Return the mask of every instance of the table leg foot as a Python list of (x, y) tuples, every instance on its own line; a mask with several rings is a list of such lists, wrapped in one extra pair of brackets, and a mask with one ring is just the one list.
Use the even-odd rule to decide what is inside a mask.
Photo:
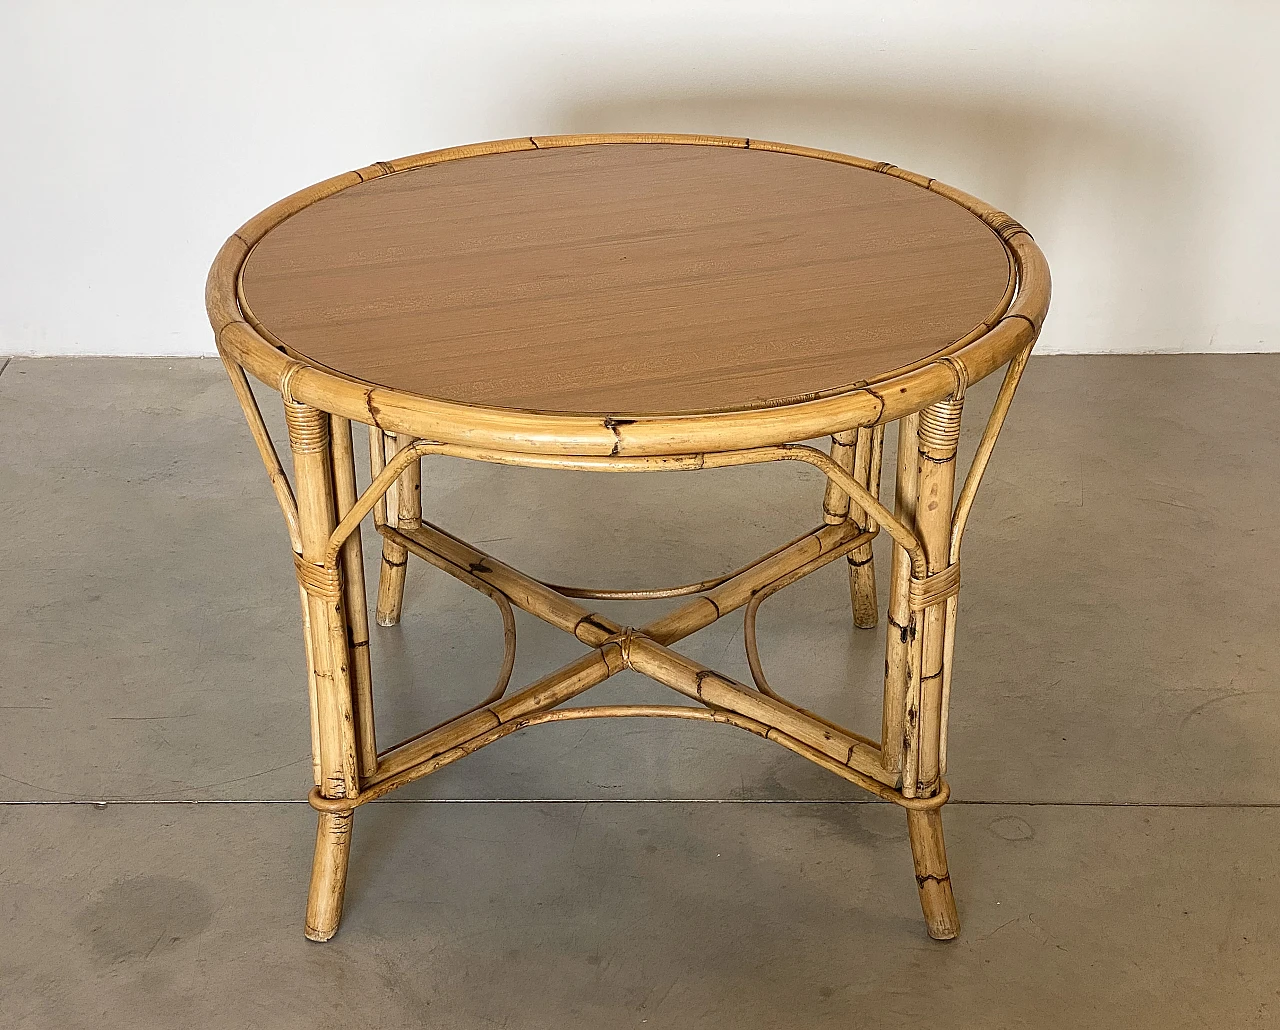
[(306, 915), (305, 936), (310, 940), (322, 942), (331, 939), (337, 931), (341, 916), (346, 882), (353, 814), (349, 812), (339, 814), (319, 813), (315, 850)]
[(960, 925), (951, 885), (947, 863), (940, 809), (922, 811), (907, 810), (908, 828), (921, 904), (929, 937), (939, 940), (951, 940), (959, 934)]

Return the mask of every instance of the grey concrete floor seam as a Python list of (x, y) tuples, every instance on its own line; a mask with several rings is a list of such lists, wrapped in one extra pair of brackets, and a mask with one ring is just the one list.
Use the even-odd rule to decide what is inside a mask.
[[(887, 806), (892, 803), (874, 799), (820, 798), (805, 799), (785, 798), (650, 798), (604, 799), (584, 797), (576, 798), (381, 798), (370, 805), (414, 805), (431, 806), (454, 805), (713, 805), (721, 806), (782, 805), (866, 805)], [(952, 799), (947, 802), (947, 807), (998, 807), (1199, 810), (1261, 810), (1280, 809), (1280, 802), (1226, 802), (1090, 801), (1075, 800), (1059, 801), (978, 800)], [(97, 808), (117, 807), (222, 805), (227, 806), (310, 806), (305, 799), (269, 799), (142, 799), (22, 800), (0, 801), (0, 807), (68, 807), (81, 806)]]

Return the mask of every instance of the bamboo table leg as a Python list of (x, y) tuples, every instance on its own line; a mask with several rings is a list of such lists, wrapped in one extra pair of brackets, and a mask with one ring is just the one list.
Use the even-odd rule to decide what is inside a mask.
[[(832, 435), (831, 457), (859, 483), (875, 495), (879, 494), (881, 455), (884, 426), (842, 432)], [(850, 576), (850, 591), (855, 627), (874, 628), (878, 621), (878, 607), (872, 549), (869, 543), (859, 547), (848, 556)], [(824, 522), (835, 524), (850, 520), (871, 529), (875, 529), (875, 523), (864, 510), (834, 483), (829, 481), (824, 498)]]
[[(390, 538), (384, 539), (382, 560), (380, 571), (376, 618), (379, 625), (386, 627), (397, 625), (401, 615), (407, 567), (407, 551)], [(421, 482), (420, 461), (415, 460), (409, 464), (398, 479), (394, 490), (387, 495), (388, 521), (394, 526), (412, 529), (421, 524)], [(413, 441), (412, 437), (383, 435), (384, 444), (391, 445), (392, 453), (411, 445)]]
[[(915, 615), (909, 604), (909, 586), (911, 578), (911, 561), (905, 549), (895, 542), (892, 551), (886, 639), (886, 656), (882, 732), (882, 758), (889, 773), (900, 773), (903, 769), (906, 745), (905, 720), (908, 698), (913, 693), (911, 647), (917, 635)], [(910, 526), (915, 522), (917, 478), (917, 437), (918, 415), (912, 414), (899, 421), (894, 514), (897, 518)]]
[[(874, 562), (871, 545), (867, 543), (849, 555), (850, 585), (855, 625), (860, 628), (874, 628), (878, 621), (878, 607)], [(873, 494), (879, 496), (881, 456), (884, 426), (880, 425), (873, 429), (864, 427), (857, 431), (853, 465), (853, 477)], [(851, 501), (850, 518), (871, 529), (875, 529), (875, 521), (859, 506)]]
[[(316, 723), (319, 737), (320, 795), (326, 798), (349, 798), (360, 792), (343, 583), (338, 566), (325, 564), (330, 535), (337, 523), (330, 417), (321, 411), (286, 399), (285, 414), (293, 456), (302, 552), (295, 561), (300, 582), (306, 594), (310, 629), (307, 639), (316, 685)], [(328, 940), (337, 930), (344, 895), (353, 812), (320, 812), (307, 910), (305, 935), (312, 940)]]
[[(947, 601), (959, 584), (951, 560), (952, 498), (963, 399), (957, 397), (935, 403), (918, 413), (915, 525), (925, 552), (929, 577), (911, 582), (911, 608), (920, 636), (918, 655), (918, 704), (914, 705), (914, 725), (907, 725), (915, 746), (908, 748), (903, 788), (906, 795), (924, 799), (937, 795), (941, 788), (942, 714)], [(946, 858), (940, 807), (926, 810), (908, 810), (908, 825), (921, 901), (930, 937), (949, 940), (960, 932)]]
[[(347, 615), (354, 714), (360, 773), (366, 776), (375, 772), (377, 761), (368, 616), (361, 535), (356, 531), (344, 542), (341, 552), (345, 610)], [(337, 519), (345, 517), (357, 501), (357, 492), (351, 422), (333, 415), (331, 419), (333, 471)]]

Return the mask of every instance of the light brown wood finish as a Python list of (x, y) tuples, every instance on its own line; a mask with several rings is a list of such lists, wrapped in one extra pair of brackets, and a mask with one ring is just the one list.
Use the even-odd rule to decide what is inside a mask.
[[(941, 830), (962, 531), (1050, 297), (1047, 265), (1029, 235), (1006, 215), (950, 187), (885, 164), (779, 144), (714, 137), (521, 138), (379, 163), (306, 189), (255, 217), (225, 244), (211, 270), (205, 296), (215, 337), (287, 523), (303, 604), (319, 822), (307, 915), (307, 936), (327, 940), (340, 920), (354, 809), (515, 732), (545, 722), (613, 716), (665, 716), (733, 725), (759, 735), (905, 809), (927, 932), (948, 939), (959, 930)], [(504, 464), (604, 472), (687, 471), (801, 460), (827, 479), (822, 525), (734, 572), (686, 585), (626, 591), (551, 586), (525, 575), (422, 519), (419, 463), (436, 454)], [(398, 621), (409, 553), (493, 598), (502, 613), (506, 654), (494, 691), (454, 718), (376, 754), (359, 526), (370, 514), (384, 544), (377, 621)], [(884, 704), (879, 742), (795, 705), (768, 686), (754, 634), (762, 600), (846, 554), (856, 623), (871, 626), (878, 616), (869, 542), (882, 529), (893, 539)], [(515, 659), (515, 607), (569, 633), (592, 651), (524, 688), (506, 692)], [(742, 608), (753, 689), (672, 650), (681, 639)], [(954, 507), (955, 445), (966, 387), (1007, 364), (1007, 374)], [(698, 707), (621, 705), (557, 707), (628, 668), (684, 693)], [(245, 378), (247, 371), (283, 394), (295, 469), (290, 485)], [(625, 627), (577, 600), (687, 596), (692, 599), (642, 627)], [(884, 424), (901, 419), (894, 511), (877, 497)], [(349, 421), (369, 424), (372, 483), (357, 493)], [(241, 301), (243, 297), (274, 310), (275, 327)], [(832, 436), (831, 454), (795, 442)]]
[(997, 233), (954, 203), (896, 177), (796, 155), (736, 148), (633, 144), (529, 150), (415, 169), (361, 183), (305, 209), (265, 234), (244, 264), (241, 290), (251, 320), (294, 353), (357, 379), (427, 397), (514, 409), (632, 415), (759, 408), (847, 389), (942, 351), (1002, 312), (1014, 269)]

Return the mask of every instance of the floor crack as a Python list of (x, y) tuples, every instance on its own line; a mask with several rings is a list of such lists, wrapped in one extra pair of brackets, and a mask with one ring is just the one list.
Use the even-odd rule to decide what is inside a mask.
[[(762, 805), (887, 805), (892, 803), (873, 798), (859, 799), (825, 798), (806, 799), (784, 798), (578, 798), (382, 798), (369, 804), (452, 805), (508, 805), (529, 804), (552, 805), (611, 804)], [(951, 799), (946, 807), (1038, 807), (1042, 808), (1155, 809), (1270, 810), (1280, 809), (1280, 802), (1233, 802), (1058, 801), (975, 800)], [(191, 798), (129, 798), (46, 800), (0, 800), (0, 807), (73, 806), (89, 806), (103, 808), (110, 806), (187, 805), (308, 805), (306, 798), (284, 798), (199, 799)]]

